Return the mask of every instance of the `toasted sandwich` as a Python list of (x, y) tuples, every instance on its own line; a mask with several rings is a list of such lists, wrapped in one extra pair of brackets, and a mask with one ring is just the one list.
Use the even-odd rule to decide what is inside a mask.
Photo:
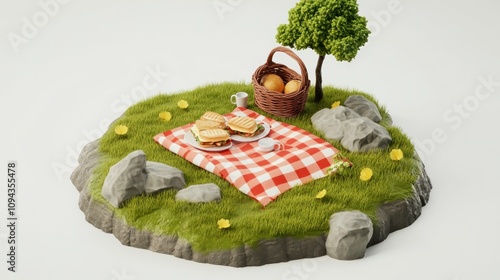
[(214, 121), (220, 123), (225, 124), (226, 121), (224, 117), (221, 115), (217, 113), (210, 111), (206, 111), (200, 118), (200, 120), (205, 120)]
[(240, 117), (231, 118), (227, 123), (227, 129), (230, 135), (239, 135), (243, 137), (252, 137), (257, 135), (263, 132), (264, 128), (261, 124), (257, 124), (257, 123), (253, 118), (238, 116)]
[(226, 127), (225, 123), (221, 123), (216, 121), (208, 120), (196, 120), (194, 125), (196, 126), (198, 130), (217, 129), (223, 129)]
[(191, 128), (191, 132), (192, 132), (198, 144), (202, 147), (220, 147), (230, 145), (231, 141), (230, 136), (226, 130), (218, 128), (199, 130), (194, 124)]

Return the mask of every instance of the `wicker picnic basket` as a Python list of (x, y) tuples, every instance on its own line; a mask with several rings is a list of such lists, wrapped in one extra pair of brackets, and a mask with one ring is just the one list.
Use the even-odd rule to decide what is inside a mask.
[[(293, 52), (289, 49), (284, 47), (275, 47), (270, 53), (265, 64), (256, 69), (255, 73), (252, 76), (252, 83), (254, 91), (255, 104), (264, 111), (271, 114), (282, 117), (292, 117), (297, 115), (304, 109), (309, 90), (310, 84), (306, 67), (300, 58)], [(269, 90), (260, 84), (261, 79), (268, 74), (275, 74), (281, 77), (285, 84), (289, 81), (294, 79), (302, 81), (298, 91), (286, 94), (280, 92)], [(276, 63), (272, 61), (273, 55), (277, 52), (283, 52), (292, 58), (298, 63), (302, 75), (299, 74), (285, 65)]]

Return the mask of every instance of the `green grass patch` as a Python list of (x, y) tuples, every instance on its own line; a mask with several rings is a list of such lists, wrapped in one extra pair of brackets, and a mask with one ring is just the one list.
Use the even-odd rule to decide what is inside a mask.
[[(240, 90), (250, 93), (249, 109), (269, 116), (253, 104), (253, 87), (248, 83), (224, 83), (204, 86), (185, 92), (173, 94), (160, 94), (130, 107), (110, 128), (100, 140), (100, 151), (102, 155), (91, 182), (90, 191), (93, 199), (106, 205), (133, 227), (162, 235), (176, 235), (190, 242), (193, 249), (201, 252), (228, 249), (244, 245), (256, 245), (260, 240), (287, 236), (298, 237), (315, 236), (327, 233), (329, 217), (336, 212), (346, 210), (359, 210), (367, 214), (376, 223), (376, 208), (385, 202), (406, 198), (410, 195), (419, 170), (414, 154), (414, 147), (406, 135), (397, 127), (389, 126), (389, 117), (384, 107), (379, 106), (383, 119), (381, 124), (386, 126), (394, 140), (387, 150), (367, 153), (350, 153), (334, 140), (330, 142), (353, 162), (354, 166), (341, 176), (326, 177), (295, 188), (281, 195), (264, 209), (256, 202), (219, 177), (198, 167), (157, 144), (152, 138), (158, 133), (184, 125), (197, 119), (208, 109), (223, 114), (231, 112), (234, 107), (229, 101), (230, 96)], [(136, 197), (130, 200), (120, 209), (114, 209), (103, 197), (101, 193), (103, 183), (110, 167), (131, 152), (140, 149), (146, 153), (148, 160), (160, 162), (179, 168), (184, 172), (187, 185), (207, 183), (216, 183), (221, 189), (222, 201), (218, 203), (195, 204), (175, 201), (175, 191), (169, 190), (153, 195)], [(310, 117), (320, 109), (329, 108), (334, 101), (344, 102), (348, 96), (355, 94), (362, 95), (379, 104), (372, 96), (362, 92), (325, 87), (323, 101), (314, 104), (314, 88), (310, 89), (309, 97), (304, 110), (299, 116), (291, 118), (269, 117), (298, 126), (318, 136), (323, 137), (311, 124)], [(364, 182), (359, 179), (360, 169), (368, 166), (375, 172), (371, 180)], [(406, 156), (400, 161), (394, 162), (389, 157), (389, 151), (394, 148), (400, 148)], [(127, 135), (119, 136), (114, 133), (114, 125), (125, 124), (129, 129)], [(221, 230), (216, 226), (219, 218), (230, 219), (231, 228)], [(158, 118), (161, 111), (171, 111), (172, 119), (167, 122)], [(181, 109), (176, 105), (179, 100), (189, 101), (188, 109)], [(328, 191), (324, 199), (315, 199), (316, 194), (324, 188)]]

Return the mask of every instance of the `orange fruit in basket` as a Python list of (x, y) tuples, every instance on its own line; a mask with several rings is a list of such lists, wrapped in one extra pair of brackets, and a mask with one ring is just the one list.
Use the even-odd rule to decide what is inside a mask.
[(284, 88), (284, 83), (281, 77), (275, 74), (267, 74), (262, 78), (261, 83), (267, 90), (270, 90), (279, 92), (283, 92)]
[(284, 89), (284, 93), (287, 94), (295, 92), (299, 90), (300, 88), (301, 81), (299, 80), (291, 80), (285, 85)]

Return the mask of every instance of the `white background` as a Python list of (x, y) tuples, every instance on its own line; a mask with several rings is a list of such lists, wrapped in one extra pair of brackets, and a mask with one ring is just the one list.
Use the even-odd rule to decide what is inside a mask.
[[(68, 177), (76, 165), (76, 156), (84, 144), (100, 136), (110, 121), (115, 119), (131, 104), (159, 93), (172, 93), (222, 81), (249, 81), (255, 69), (264, 63), (270, 50), (277, 45), (275, 40), (276, 26), (287, 21), (287, 13), (296, 1), (232, 0), (152, 1), (95, 1), (71, 0), (66, 2), (1, 0), (0, 5), (0, 79), (1, 165), (0, 212), (6, 224), (6, 164), (9, 159), (18, 161), (18, 273), (8, 273), (6, 264), (7, 226), (0, 226), (0, 279), (94, 279), (99, 280), (164, 279), (397, 279), (471, 280), (476, 279), (499, 279), (498, 265), (500, 256), (498, 186), (498, 127), (500, 100), (500, 24), (498, 19), (499, 3), (493, 0), (463, 1), (441, 0), (359, 0), (360, 12), (370, 21), (371, 37), (352, 62), (338, 62), (328, 55), (323, 68), (324, 84), (365, 91), (374, 95), (390, 112), (396, 125), (401, 127), (418, 146), (433, 184), (430, 202), (423, 210), (423, 214), (412, 226), (391, 234), (386, 241), (367, 250), (365, 258), (357, 261), (339, 261), (326, 257), (238, 269), (198, 263), (121, 245), (112, 235), (104, 233), (87, 223), (78, 207), (78, 194)], [(313, 84), (317, 56), (311, 49), (296, 52), (305, 62)], [(142, 93), (143, 83), (154, 69), (161, 72)], [(284, 55), (275, 59), (293, 66)], [(218, 12), (213, 5), (225, 6), (231, 8)], [(40, 3), (53, 3), (44, 9)], [(488, 88), (481, 80), (490, 81)]]

